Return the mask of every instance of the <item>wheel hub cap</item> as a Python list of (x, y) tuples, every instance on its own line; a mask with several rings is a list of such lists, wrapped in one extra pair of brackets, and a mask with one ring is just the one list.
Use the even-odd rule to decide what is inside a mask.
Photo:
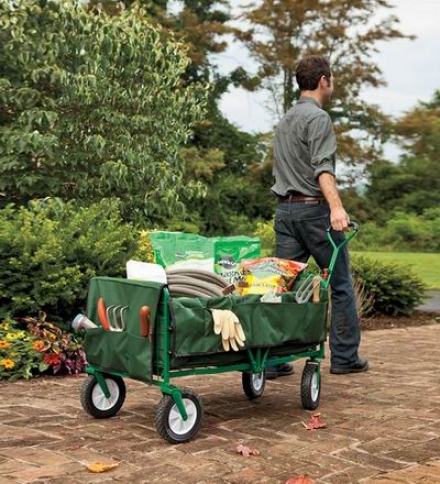
[(256, 374), (252, 374), (252, 384), (255, 390), (258, 391), (263, 387), (263, 383), (264, 379), (263, 377), (263, 373), (260, 373)]
[(114, 406), (118, 400), (119, 396), (119, 388), (117, 384), (114, 380), (110, 379), (105, 379), (107, 386), (109, 390), (110, 394), (109, 398), (106, 398), (103, 391), (98, 383), (94, 386), (92, 393), (92, 401), (96, 408), (102, 411), (108, 410)]
[(316, 371), (313, 375), (311, 385), (311, 396), (313, 401), (316, 401), (319, 395), (319, 391), (318, 374)]
[(168, 423), (171, 430), (177, 435), (183, 435), (190, 431), (196, 423), (197, 417), (197, 408), (193, 401), (184, 397), (183, 401), (188, 417), (185, 421), (181, 416), (176, 404), (173, 406), (169, 414)]

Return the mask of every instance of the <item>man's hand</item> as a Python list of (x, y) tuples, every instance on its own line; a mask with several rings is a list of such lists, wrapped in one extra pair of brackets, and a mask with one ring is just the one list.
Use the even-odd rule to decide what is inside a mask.
[(342, 207), (338, 207), (337, 209), (331, 210), (330, 217), (331, 226), (333, 230), (338, 231), (342, 231), (347, 230), (350, 222), (349, 216), (346, 212)]
[(348, 228), (350, 221), (349, 217), (342, 205), (336, 185), (335, 177), (331, 174), (323, 172), (319, 177), (318, 181), (322, 192), (330, 207), (330, 220), (332, 228), (337, 231), (343, 231)]

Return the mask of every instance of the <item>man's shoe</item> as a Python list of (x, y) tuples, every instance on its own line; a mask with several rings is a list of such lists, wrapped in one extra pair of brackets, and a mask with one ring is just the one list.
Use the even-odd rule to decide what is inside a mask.
[(266, 373), (266, 379), (275, 379), (279, 377), (290, 375), (294, 373), (294, 368), (292, 364), (287, 363), (283, 363), (275, 366), (270, 366), (266, 367), (265, 371)]
[(356, 363), (352, 364), (353, 365), (338, 367), (333, 365), (330, 369), (330, 373), (333, 374), (343, 374), (356, 373), (365, 372), (369, 370), (369, 365), (368, 360), (364, 359), (359, 359)]

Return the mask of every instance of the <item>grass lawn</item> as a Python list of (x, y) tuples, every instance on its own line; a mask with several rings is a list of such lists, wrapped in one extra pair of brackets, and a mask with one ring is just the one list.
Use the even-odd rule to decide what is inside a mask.
[(376, 252), (356, 252), (352, 251), (352, 255), (361, 255), (387, 263), (394, 262), (400, 265), (409, 266), (417, 273), (429, 289), (440, 289), (440, 254), (428, 253), (410, 253)]

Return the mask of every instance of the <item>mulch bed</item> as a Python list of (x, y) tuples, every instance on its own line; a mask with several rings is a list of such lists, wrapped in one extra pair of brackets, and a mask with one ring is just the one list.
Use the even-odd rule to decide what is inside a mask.
[(413, 311), (415, 312), (410, 316), (402, 317), (395, 317), (383, 316), (368, 318), (361, 318), (361, 330), (372, 330), (389, 329), (413, 327), (435, 324), (440, 324), (440, 312)]

